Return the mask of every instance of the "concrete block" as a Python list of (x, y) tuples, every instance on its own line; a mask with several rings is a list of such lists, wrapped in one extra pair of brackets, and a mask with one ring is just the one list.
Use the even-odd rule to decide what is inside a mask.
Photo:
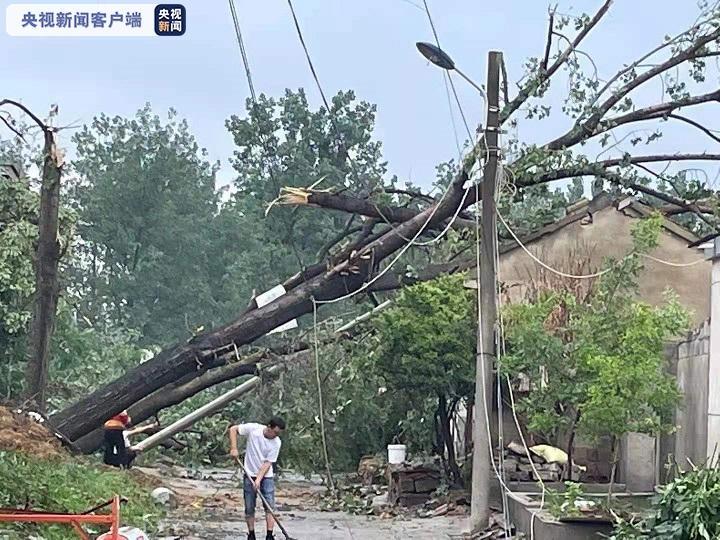
[(533, 473), (532, 477), (537, 480), (541, 480), (544, 482), (555, 482), (559, 481), (559, 473), (551, 472), (553, 471), (538, 470), (537, 473)]
[(398, 505), (406, 507), (411, 507), (421, 505), (428, 501), (430, 498), (430, 494), (402, 494), (398, 500)]
[(400, 475), (398, 482), (399, 492), (404, 493), (413, 492), (415, 489), (415, 484), (412, 478), (410, 478), (404, 475)]
[(621, 465), (625, 473), (625, 480), (628, 491), (635, 492), (652, 492), (655, 486), (656, 468), (656, 442), (655, 437), (639, 433), (630, 433), (625, 436), (623, 462)]
[(415, 493), (430, 493), (434, 491), (438, 488), (440, 484), (439, 480), (432, 478), (426, 478), (415, 480)]

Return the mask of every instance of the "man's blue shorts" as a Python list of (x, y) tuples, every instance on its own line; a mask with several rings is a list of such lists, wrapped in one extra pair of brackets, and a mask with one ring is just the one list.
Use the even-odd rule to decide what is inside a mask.
[[(257, 498), (257, 493), (254, 486), (254, 479), (250, 479), (248, 476), (244, 476), (243, 488), (245, 511), (245, 517), (254, 517), (255, 513)], [(263, 478), (260, 487), (260, 491), (272, 510), (275, 510), (275, 493), (274, 478)]]

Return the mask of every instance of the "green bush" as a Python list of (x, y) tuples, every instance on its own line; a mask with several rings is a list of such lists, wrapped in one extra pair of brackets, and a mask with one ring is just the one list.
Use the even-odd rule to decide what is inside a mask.
[(644, 520), (633, 522), (623, 519), (618, 520), (615, 533), (610, 540), (637, 540), (642, 539), (665, 540), (714, 540), (720, 537), (720, 469), (716, 468), (701, 467), (682, 474), (664, 488), (654, 502), (650, 516)]
[[(28, 501), (32, 508), (60, 512), (82, 512), (95, 505), (110, 499), (115, 493), (127, 498), (128, 502), (122, 506), (121, 515), (122, 525), (132, 525), (149, 533), (155, 529), (155, 525), (162, 512), (155, 504), (147, 492), (127, 472), (115, 471), (92, 465), (84, 461), (38, 460), (20, 453), (0, 451), (0, 507), (23, 507)], [(41, 526), (0, 523), (0, 538), (25, 539), (32, 535), (39, 535), (46, 540), (77, 539), (76, 535), (69, 526), (59, 525)], [(92, 530), (89, 525), (86, 530)]]

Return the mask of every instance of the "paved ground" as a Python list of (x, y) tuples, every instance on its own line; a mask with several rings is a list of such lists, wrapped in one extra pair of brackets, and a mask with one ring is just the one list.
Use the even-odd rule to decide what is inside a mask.
[[(288, 532), (298, 540), (360, 540), (399, 539), (431, 540), (459, 539), (468, 527), (467, 516), (446, 516), (428, 519), (382, 518), (371, 516), (358, 516), (337, 512), (322, 512), (314, 508), (313, 500), (315, 495), (324, 489), (315, 482), (297, 478), (287, 478), (278, 485), (277, 500)], [(242, 518), (242, 495), (236, 485), (233, 471), (215, 469), (202, 471), (198, 478), (180, 478), (188, 475), (179, 469), (150, 470), (140, 469), (145, 473), (162, 479), (163, 484), (179, 494), (179, 507), (171, 512), (163, 524), (159, 540), (236, 540), (245, 538), (245, 524)], [(264, 520), (259, 520), (258, 538), (264, 538)], [(276, 538), (282, 539), (280, 531), (276, 530)]]
[[(290, 534), (299, 540), (313, 539), (332, 540), (356, 540), (399, 539), (434, 540), (461, 538), (461, 531), (467, 526), (465, 518), (452, 518), (446, 517), (427, 519), (416, 518), (406, 521), (395, 519), (383, 519), (349, 515), (344, 513), (328, 512), (296, 511), (285, 515), (284, 524)], [(215, 514), (199, 519), (195, 518), (186, 520), (176, 518), (172, 520), (170, 538), (181, 538), (185, 540), (233, 540), (245, 538), (245, 522), (238, 519), (237, 515), (219, 515)], [(282, 534), (277, 529), (276, 538), (282, 538)], [(264, 526), (260, 526), (258, 531), (264, 531)], [(264, 538), (264, 532), (257, 537)]]

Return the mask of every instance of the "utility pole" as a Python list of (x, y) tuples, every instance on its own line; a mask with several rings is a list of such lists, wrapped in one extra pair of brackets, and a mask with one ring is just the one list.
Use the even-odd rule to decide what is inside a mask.
[(499, 92), (500, 67), (502, 60), (502, 53), (492, 50), (488, 55), (487, 96), (487, 114), (485, 136), (487, 151), (481, 191), (482, 196), (480, 262), (477, 272), (479, 322), (476, 360), (475, 409), (473, 435), (472, 488), (471, 503), (471, 532), (476, 533), (488, 527), (490, 514), (490, 491), (492, 467), (490, 418), (492, 414), (492, 398), (493, 366), (495, 359), (495, 328), (497, 319), (496, 288), (497, 275), (495, 242), (496, 234), (495, 191), (499, 160), (499, 129), (500, 123)]

